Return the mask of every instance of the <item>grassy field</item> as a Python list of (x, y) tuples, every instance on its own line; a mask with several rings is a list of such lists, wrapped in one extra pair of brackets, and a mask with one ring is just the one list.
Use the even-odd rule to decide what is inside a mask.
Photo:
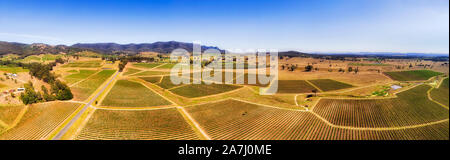
[(114, 86), (105, 98), (102, 103), (103, 106), (126, 107), (144, 107), (153, 106), (170, 105), (171, 103), (160, 96), (139, 83), (125, 80), (118, 80)]
[(226, 92), (234, 90), (239, 88), (242, 86), (238, 86), (223, 84), (210, 84), (208, 85), (203, 83), (201, 84), (191, 84), (184, 86), (172, 89), (170, 91), (178, 95), (189, 98), (193, 98), (200, 97), (217, 94)]
[(312, 86), (304, 80), (279, 80), (278, 83), (278, 92), (276, 93), (312, 93), (312, 90), (317, 90), (316, 88)]
[(150, 69), (151, 69), (159, 65), (162, 65), (159, 63), (135, 63), (137, 64), (132, 64), (133, 66), (141, 68)]
[(352, 85), (344, 83), (329, 79), (318, 79), (314, 80), (307, 80), (319, 88), (323, 91), (330, 91), (344, 89), (353, 87)]
[(70, 67), (85, 68), (97, 68), (101, 67), (101, 62), (103, 61), (94, 60), (96, 61), (83, 61), (71, 62), (62, 66), (64, 68)]
[(96, 70), (80, 70), (79, 73), (72, 74), (65, 77), (64, 78), (64, 79), (68, 84), (72, 84), (84, 79), (93, 74), (97, 72)]
[(184, 120), (183, 116), (175, 109), (170, 109), (151, 110), (135, 111), (100, 110), (96, 110), (76, 139), (83, 140), (94, 140), (98, 139), (103, 140), (180, 140), (178, 139), (188, 140), (199, 139), (188, 123)]
[(124, 76), (136, 73), (141, 71), (141, 70), (130, 68), (128, 68), (126, 72), (123, 74)]
[(438, 139), (445, 140), (449, 139), (448, 122), (441, 123), (424, 127), (413, 128), (411, 129), (378, 131), (368, 130), (351, 130), (331, 127), (311, 113), (277, 109), (255, 105), (233, 100), (225, 100), (227, 101), (218, 102), (185, 108), (212, 139), (221, 140), (408, 140), (431, 139)]
[(161, 77), (157, 76), (159, 77), (138, 77), (141, 79), (148, 82), (153, 83), (159, 83), (162, 77)]
[(10, 66), (0, 65), (0, 71), (11, 73), (16, 73), (25, 72), (29, 72), (29, 70), (28, 69), (24, 69), (21, 67), (16, 67)]
[(408, 71), (392, 72), (385, 72), (383, 73), (390, 77), (394, 80), (401, 81), (410, 81), (423, 80), (427, 80), (432, 77), (439, 75), (443, 74), (442, 73), (436, 72), (429, 70), (416, 70), (412, 71)]
[(334, 124), (338, 125), (358, 127), (397, 127), (421, 124), (431, 122), (437, 121), (450, 118), (448, 110), (431, 101), (427, 97), (427, 92), (431, 87), (427, 85), (422, 85), (397, 94), (398, 98), (389, 99), (367, 100), (355, 100), (333, 99), (321, 99), (314, 109), (315, 112)]
[(115, 70), (103, 70), (98, 73), (90, 77), (84, 81), (80, 83), (79, 83), (73, 87), (71, 89), (74, 94), (74, 100), (84, 100), (88, 98), (94, 91), (110, 77), (117, 71)]
[(170, 74), (170, 72), (153, 71), (152, 71), (146, 71), (139, 73), (138, 73), (131, 76), (148, 76), (161, 75)]
[(15, 127), (0, 135), (0, 140), (36, 140), (46, 138), (48, 135), (81, 105), (76, 103), (60, 102), (49, 102), (51, 103), (37, 104), (31, 105), (19, 123)]
[(442, 83), (440, 87), (431, 91), (431, 96), (433, 100), (437, 101), (442, 104), (446, 105), (448, 108), (449, 104), (449, 78), (446, 78)]

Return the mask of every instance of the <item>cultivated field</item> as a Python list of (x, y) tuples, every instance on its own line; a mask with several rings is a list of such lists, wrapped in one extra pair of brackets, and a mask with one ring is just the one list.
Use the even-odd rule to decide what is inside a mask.
[(448, 121), (428, 126), (408, 129), (392, 130), (359, 130), (338, 128), (330, 126), (311, 113), (270, 108), (232, 100), (225, 101), (202, 105), (190, 107), (186, 109), (192, 116), (203, 128), (211, 138), (221, 140), (256, 140), (260, 139), (269, 140), (362, 140), (395, 140), (430, 139), (449, 139)]
[(13, 122), (19, 114), (22, 109), (24, 109), (25, 106), (23, 105), (0, 105), (0, 120), (7, 124), (8, 125), (12, 125)]
[(130, 75), (133, 76), (148, 76), (163, 75), (170, 74), (170, 72), (153, 71), (152, 71), (143, 71), (145, 72), (141, 72), (136, 74)]
[(157, 67), (159, 69), (171, 69), (177, 64), (175, 63), (167, 63), (167, 64)]
[(156, 83), (156, 85), (160, 86), (160, 87), (165, 89), (169, 89), (174, 87), (184, 85), (182, 84), (176, 84), (172, 83), (170, 76), (164, 76), (161, 81), (160, 83)]
[(429, 70), (415, 70), (413, 71), (409, 71), (391, 72), (387, 72), (383, 73), (395, 80), (400, 81), (412, 81), (423, 80), (427, 80), (432, 77), (439, 75), (443, 74), (442, 73), (436, 72)]
[(29, 72), (29, 70), (28, 69), (24, 69), (21, 67), (14, 67), (10, 66), (0, 65), (0, 71), (11, 73), (16, 73), (25, 72)]
[(63, 78), (69, 85), (77, 82), (87, 78), (89, 76), (97, 72), (96, 70), (79, 70), (79, 72), (74, 74), (69, 75)]
[(448, 110), (427, 99), (427, 91), (432, 87), (425, 85), (421, 85), (414, 88), (397, 94), (398, 98), (388, 99), (367, 100), (367, 99), (356, 100), (334, 99), (322, 99), (314, 109), (314, 112), (328, 120), (331, 123), (336, 125), (356, 127), (397, 127), (415, 125), (437, 121), (450, 118)]
[(90, 96), (94, 91), (110, 77), (117, 71), (115, 70), (103, 70), (98, 73), (92, 76), (80, 83), (79, 83), (73, 87), (71, 89), (74, 94), (74, 100), (84, 100)]
[(331, 91), (343, 89), (354, 87), (352, 85), (344, 83), (329, 79), (318, 79), (314, 80), (307, 80), (316, 86), (323, 91)]
[(153, 106), (170, 105), (171, 103), (160, 96), (139, 83), (125, 80), (118, 80), (112, 89), (105, 98), (102, 103), (103, 106), (126, 107), (144, 107)]
[(159, 77), (137, 77), (145, 81), (152, 83), (159, 83), (160, 82), (162, 77), (158, 76)]
[(449, 78), (445, 78), (447, 79), (444, 79), (440, 87), (436, 89), (434, 89), (430, 92), (432, 99), (444, 105), (449, 106)]
[(175, 88), (170, 90), (172, 92), (176, 94), (184, 97), (193, 98), (200, 97), (217, 94), (226, 92), (234, 90), (240, 88), (240, 86), (231, 85), (225, 84), (211, 84), (207, 85), (202, 82), (202, 84), (191, 84), (180, 87)]
[(55, 129), (81, 105), (76, 103), (62, 102), (50, 102), (48, 103), (44, 103), (31, 105), (17, 126), (11, 129), (0, 135), (0, 140), (34, 140), (46, 138), (51, 132)]
[(278, 80), (278, 92), (276, 93), (312, 93), (313, 90), (317, 90), (317, 89), (304, 80)]
[(123, 74), (124, 76), (136, 73), (142, 71), (137, 69), (131, 68), (127, 68), (127, 71)]
[(147, 69), (151, 69), (156, 67), (157, 66), (162, 65), (159, 63), (134, 63), (136, 64), (131, 64), (135, 67)]
[(183, 117), (174, 107), (170, 109), (148, 110), (121, 111), (117, 110), (104, 110), (100, 109), (96, 110), (76, 139), (85, 140), (93, 140), (97, 139), (108, 140), (126, 140), (130, 139), (135, 140), (173, 140), (180, 139), (187, 140), (198, 139), (198, 137), (189, 124), (185, 121)]
[(103, 62), (98, 60), (95, 60), (91, 61), (81, 61), (71, 62), (62, 66), (64, 68), (70, 67), (83, 68), (97, 68), (101, 67), (101, 62)]

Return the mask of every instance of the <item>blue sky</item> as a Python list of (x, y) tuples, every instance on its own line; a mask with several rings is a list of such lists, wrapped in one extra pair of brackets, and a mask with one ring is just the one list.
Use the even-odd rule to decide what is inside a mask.
[(65, 44), (102, 42), (131, 43), (147, 43), (172, 40), (186, 42), (199, 41), (206, 45), (212, 45), (227, 49), (267, 49), (294, 50), (312, 52), (406, 52), (449, 53), (449, 0), (291, 0), (249, 0), (245, 1), (231, 0), (158, 0), (149, 1), (139, 0), (120, 1), (82, 0), (0, 0), (0, 41), (31, 43)]

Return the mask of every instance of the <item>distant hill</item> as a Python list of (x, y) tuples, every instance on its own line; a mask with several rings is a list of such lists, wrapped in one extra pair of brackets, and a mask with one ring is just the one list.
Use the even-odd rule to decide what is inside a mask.
[(32, 44), (27, 44), (11, 42), (6, 42), (0, 41), (0, 55), (11, 54), (15, 54), (25, 56), (29, 55), (44, 54), (48, 54), (46, 53), (53, 54), (57, 54), (62, 52), (65, 53), (73, 53), (81, 51), (81, 49), (70, 47), (63, 45), (52, 46), (50, 45), (38, 43)]
[[(56, 54), (63, 52), (66, 53), (74, 53), (87, 50), (107, 54), (123, 53), (132, 54), (137, 54), (141, 52), (154, 52), (166, 54), (166, 53), (170, 53), (174, 50), (180, 48), (185, 49), (189, 52), (192, 52), (193, 48), (192, 43), (188, 43), (172, 41), (166, 42), (145, 43), (139, 44), (127, 44), (105, 43), (80, 43), (70, 46), (61, 45), (53, 46), (45, 44), (35, 43), (37, 44), (27, 44), (11, 42), (6, 42), (0, 41), (0, 55), (11, 54), (25, 55), (41, 54), (45, 53)], [(202, 50), (203, 51), (207, 49), (217, 49), (224, 53), (224, 51), (217, 47), (205, 46), (201, 46)]]
[[(191, 43), (178, 42), (174, 41), (170, 41), (168, 42), (143, 43), (139, 44), (127, 44), (105, 43), (79, 43), (72, 46), (73, 47), (85, 49), (90, 49), (99, 52), (108, 54), (112, 54), (118, 52), (123, 52), (127, 53), (136, 54), (142, 52), (156, 52), (165, 54), (166, 53), (171, 53), (173, 50), (178, 49), (184, 49), (188, 51), (188, 52), (192, 52), (193, 48), (193, 44)], [(202, 51), (206, 50), (207, 49), (217, 49), (221, 51), (221, 52), (225, 52), (217, 47), (206, 46), (202, 46)]]

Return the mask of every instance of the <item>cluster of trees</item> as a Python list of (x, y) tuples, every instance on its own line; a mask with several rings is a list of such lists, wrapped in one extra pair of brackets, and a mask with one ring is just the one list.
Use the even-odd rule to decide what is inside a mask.
[(73, 98), (73, 96), (71, 92), (69, 87), (65, 84), (59, 81), (54, 82), (56, 83), (51, 84), (51, 88), (50, 92), (43, 84), (41, 87), (41, 92), (35, 90), (32, 82), (27, 82), (29, 83), (24, 84), (25, 92), (21, 93), (20, 98), (21, 101), (26, 105), (35, 103), (51, 101), (58, 100), (68, 100)]
[(119, 64), (119, 72), (122, 72), (128, 62), (128, 60), (126, 59), (121, 59), (120, 63)]
[(298, 68), (298, 64), (293, 65), (295, 64), (288, 65), (290, 64), (283, 65), (285, 64), (281, 65), (281, 68), (282, 70), (287, 69), (289, 71), (293, 71), (297, 69)]
[(36, 78), (43, 81), (51, 85), (50, 92), (45, 86), (41, 86), (42, 93), (35, 90), (32, 83), (30, 82), (24, 85), (25, 92), (21, 93), (20, 98), (24, 104), (31, 104), (41, 102), (59, 100), (69, 100), (73, 98), (73, 95), (69, 87), (65, 84), (57, 79), (57, 77), (53, 72), (52, 74), (53, 67), (57, 65), (58, 63), (63, 64), (65, 63), (65, 60), (58, 58), (54, 62), (47, 64), (43, 64), (35, 62), (33, 63), (26, 63), (7, 61), (0, 61), (0, 64), (8, 65), (13, 66), (20, 66), (24, 68), (29, 68), (29, 74), (33, 77), (31, 78)]

